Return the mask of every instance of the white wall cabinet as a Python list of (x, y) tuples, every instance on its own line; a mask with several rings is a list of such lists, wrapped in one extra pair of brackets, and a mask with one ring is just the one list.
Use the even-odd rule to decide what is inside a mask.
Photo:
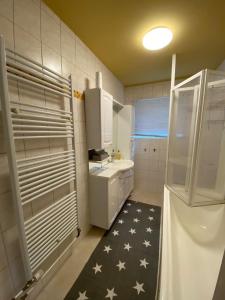
[(87, 135), (87, 139), (88, 149), (103, 149), (111, 145), (112, 145), (113, 133), (113, 97), (108, 93), (102, 89), (98, 88), (93, 88), (95, 89), (90, 89), (85, 92), (85, 109), (86, 119)]
[(91, 216), (91, 224), (105, 229), (109, 229), (122, 207), (125, 201), (128, 197), (133, 189), (133, 168), (128, 170), (118, 172), (114, 175), (110, 177), (103, 177), (98, 174), (90, 174), (89, 179), (89, 193)]

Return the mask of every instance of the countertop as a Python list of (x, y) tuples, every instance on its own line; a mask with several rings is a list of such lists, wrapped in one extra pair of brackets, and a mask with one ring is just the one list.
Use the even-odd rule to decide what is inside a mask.
[(110, 178), (120, 172), (122, 172), (133, 168), (134, 164), (135, 163), (131, 160), (114, 160), (116, 161), (107, 164), (101, 167), (100, 167), (95, 163), (90, 162), (89, 165), (89, 173), (91, 176), (95, 176), (107, 178)]

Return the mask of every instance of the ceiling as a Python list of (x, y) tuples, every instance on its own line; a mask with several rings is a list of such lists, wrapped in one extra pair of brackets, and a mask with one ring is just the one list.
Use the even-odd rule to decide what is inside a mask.
[[(177, 53), (177, 64), (176, 77), (181, 78), (186, 77), (195, 73), (204, 68), (208, 68), (215, 69), (225, 58), (225, 0), (121, 0), (44, 0), (49, 7), (67, 24), (126, 86), (150, 82), (162, 81), (170, 79), (171, 57), (173, 53)], [(173, 32), (174, 38), (171, 44), (165, 48), (158, 51), (151, 52), (143, 48), (142, 43), (142, 36), (152, 28), (158, 26), (165, 26), (170, 28)]]

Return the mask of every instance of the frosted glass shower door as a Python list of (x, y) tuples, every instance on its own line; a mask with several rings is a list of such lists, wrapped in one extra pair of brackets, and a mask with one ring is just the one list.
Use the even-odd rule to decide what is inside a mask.
[(196, 173), (195, 183), (193, 187), (193, 192), (192, 205), (199, 205), (223, 203), (225, 199), (225, 74), (207, 70), (205, 84), (205, 88), (200, 135), (199, 139), (199, 143), (197, 156)]
[(193, 164), (193, 156), (195, 135), (195, 131), (199, 102), (199, 96), (200, 84), (202, 73), (200, 72), (188, 80), (177, 86), (172, 90), (170, 125), (169, 144), (167, 167), (167, 186), (180, 196), (188, 205), (190, 201), (190, 181), (191, 177), (190, 176)]

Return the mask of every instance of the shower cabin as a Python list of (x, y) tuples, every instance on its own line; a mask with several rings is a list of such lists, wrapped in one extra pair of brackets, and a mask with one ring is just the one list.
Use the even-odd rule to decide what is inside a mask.
[(208, 70), (203, 70), (174, 87), (171, 92), (171, 98), (168, 151), (167, 158), (166, 185), (172, 191), (189, 206), (195, 206), (217, 204), (225, 202), (225, 73)]

